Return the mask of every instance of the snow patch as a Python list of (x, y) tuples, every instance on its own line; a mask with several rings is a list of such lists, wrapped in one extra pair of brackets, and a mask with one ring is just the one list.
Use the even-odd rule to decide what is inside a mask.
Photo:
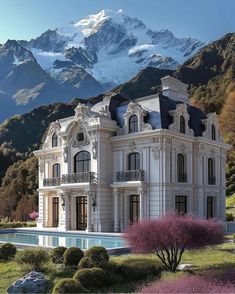
[(41, 67), (45, 70), (49, 70), (52, 66), (55, 61), (56, 60), (65, 61), (66, 59), (63, 54), (63, 53), (48, 52), (42, 51), (38, 49), (32, 48), (32, 52), (37, 61)]

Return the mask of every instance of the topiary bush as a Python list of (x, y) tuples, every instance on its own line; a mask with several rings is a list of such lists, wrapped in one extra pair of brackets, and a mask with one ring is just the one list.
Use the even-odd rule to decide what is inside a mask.
[(82, 261), (87, 265), (85, 266), (89, 268), (96, 267), (104, 267), (108, 264), (109, 258), (109, 256), (106, 249), (104, 247), (100, 246), (94, 246), (87, 250), (85, 253), (86, 260)]
[(7, 243), (3, 244), (0, 248), (1, 255), (0, 253), (1, 259), (2, 259), (6, 260), (12, 258), (16, 255), (17, 250), (16, 246), (10, 243)]
[(84, 255), (83, 251), (79, 248), (75, 247), (69, 247), (64, 253), (63, 257), (63, 261), (66, 266), (75, 266), (77, 267), (80, 261), (83, 257)]
[(20, 264), (21, 265), (23, 265), (31, 270), (37, 271), (41, 271), (43, 270), (45, 265), (49, 260), (49, 254), (46, 250), (39, 248), (26, 248), (26, 249), (19, 251), (16, 256), (16, 262)]
[(78, 265), (78, 269), (89, 268), (90, 266), (89, 258), (88, 258), (84, 256), (80, 261)]
[(76, 272), (73, 278), (80, 282), (83, 286), (90, 290), (95, 290), (98, 288), (106, 286), (109, 284), (109, 276), (107, 272), (100, 268), (94, 267), (93, 268), (89, 268), (81, 269)]
[(52, 293), (54, 294), (71, 293), (86, 293), (89, 291), (80, 284), (77, 280), (70, 278), (64, 278), (66, 279), (62, 279), (57, 282), (56, 283), (53, 289)]
[(67, 249), (67, 248), (63, 246), (61, 246), (54, 248), (51, 252), (50, 257), (51, 255), (52, 262), (58, 264), (63, 263), (64, 254)]

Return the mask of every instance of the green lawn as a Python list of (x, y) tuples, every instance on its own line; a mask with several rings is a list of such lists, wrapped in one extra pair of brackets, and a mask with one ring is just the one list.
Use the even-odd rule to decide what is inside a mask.
[[(227, 267), (235, 267), (235, 248), (235, 244), (231, 243), (226, 243), (221, 245), (201, 250), (189, 251), (185, 252), (182, 259), (182, 263), (192, 263), (195, 267), (195, 273), (202, 273), (202, 274), (211, 269), (223, 269)], [(23, 276), (26, 272), (19, 267), (14, 261), (9, 261), (7, 262), (0, 262), (0, 293), (6, 293), (6, 290), (10, 284), (18, 278)], [(114, 285), (112, 287), (101, 289), (96, 292), (113, 293), (135, 292), (138, 286), (144, 283), (148, 283), (159, 278), (155, 276), (149, 276), (143, 280), (137, 282), (129, 281)], [(55, 281), (62, 278), (74, 276), (74, 270), (64, 269), (63, 266), (58, 266), (50, 264), (45, 276), (49, 279), (49, 284), (48, 293), (50, 293)], [(139, 261), (148, 263), (153, 260), (157, 260), (154, 255), (124, 255), (126, 256), (111, 257), (111, 261), (117, 263), (121, 263), (127, 259), (131, 259), (131, 263), (133, 262), (134, 266), (138, 266)], [(168, 274), (163, 274), (164, 278), (168, 278), (174, 276), (175, 274)]]

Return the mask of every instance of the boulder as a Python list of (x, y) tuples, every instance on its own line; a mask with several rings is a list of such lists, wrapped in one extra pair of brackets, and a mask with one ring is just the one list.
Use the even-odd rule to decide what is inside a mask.
[(23, 277), (17, 280), (7, 289), (7, 293), (45, 293), (45, 291), (47, 284), (48, 281), (45, 278), (43, 273), (39, 272), (32, 271)]

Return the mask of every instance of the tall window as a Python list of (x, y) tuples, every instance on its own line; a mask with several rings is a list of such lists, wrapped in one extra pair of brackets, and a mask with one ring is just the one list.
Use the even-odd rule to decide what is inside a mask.
[(129, 122), (129, 133), (133, 133), (138, 132), (138, 117), (136, 115), (132, 115), (131, 117), (130, 115)]
[(213, 198), (212, 196), (208, 196), (207, 199), (207, 219), (215, 217), (214, 216), (214, 212), (213, 205), (214, 207), (213, 203), (214, 204)]
[(208, 161), (208, 184), (211, 185), (215, 185), (215, 173), (214, 164), (214, 160), (211, 158), (209, 158)]
[(56, 133), (55, 132), (52, 136), (52, 147), (57, 147), (58, 145), (58, 137)]
[(187, 212), (187, 196), (175, 196), (175, 210), (177, 214), (182, 215), (186, 214)]
[(214, 125), (212, 123), (211, 128), (211, 138), (212, 140), (216, 140), (216, 130)]
[(180, 133), (184, 133), (185, 135), (185, 119), (181, 114), (180, 119)]
[(60, 176), (60, 172), (61, 174), (60, 169), (60, 164), (57, 163), (53, 165), (52, 170), (52, 177), (55, 178), (59, 178)]
[(90, 165), (91, 157), (89, 152), (85, 151), (81, 151), (76, 154), (74, 158), (74, 173), (82, 172), (86, 172), (90, 171)]
[(139, 170), (140, 168), (140, 154), (136, 152), (132, 153), (130, 153), (128, 157), (128, 170)]
[(177, 178), (178, 182), (187, 182), (186, 166), (185, 157), (183, 154), (179, 153), (177, 156)]
[(138, 221), (139, 219), (139, 209), (140, 211), (139, 195), (130, 195), (130, 220), (131, 224)]

